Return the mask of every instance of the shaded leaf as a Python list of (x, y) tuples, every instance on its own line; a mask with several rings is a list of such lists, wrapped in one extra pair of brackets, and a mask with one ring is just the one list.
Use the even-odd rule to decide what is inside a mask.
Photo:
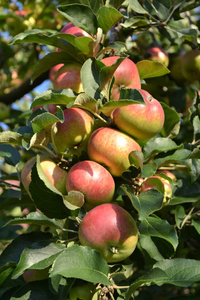
[(124, 17), (118, 10), (113, 7), (101, 6), (99, 10), (98, 11), (98, 24), (100, 28), (102, 28), (104, 34), (106, 34), (115, 24), (119, 22), (119, 20), (123, 18)]
[(3, 145), (0, 145), (0, 157), (4, 158), (7, 163), (14, 166), (19, 163), (21, 158), (20, 154), (17, 149), (10, 145), (5, 144), (1, 144)]
[(157, 77), (165, 75), (169, 73), (170, 72), (162, 63), (154, 61), (147, 60), (144, 60), (137, 62), (136, 66), (137, 66), (139, 73), (140, 79), (143, 79)]
[(11, 131), (4, 131), (0, 133), (0, 144), (4, 144), (17, 145), (21, 145), (22, 135), (20, 133)]

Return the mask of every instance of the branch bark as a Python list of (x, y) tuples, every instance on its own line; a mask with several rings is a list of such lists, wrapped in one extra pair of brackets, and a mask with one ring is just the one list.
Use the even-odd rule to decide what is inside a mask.
[(32, 91), (34, 88), (38, 86), (42, 83), (47, 79), (49, 78), (49, 71), (47, 71), (34, 80), (32, 84), (31, 82), (31, 78), (28, 79), (18, 87), (12, 90), (10, 93), (2, 95), (0, 98), (0, 102), (2, 102), (6, 104), (11, 104), (17, 100), (18, 100), (28, 93)]

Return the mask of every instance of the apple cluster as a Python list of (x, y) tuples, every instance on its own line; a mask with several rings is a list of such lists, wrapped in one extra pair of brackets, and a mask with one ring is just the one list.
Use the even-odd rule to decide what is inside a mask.
[[(129, 153), (142, 153), (142, 142), (158, 135), (163, 127), (165, 118), (164, 111), (159, 101), (155, 99), (146, 91), (141, 88), (140, 78), (136, 65), (129, 58), (125, 58), (114, 73), (114, 82), (111, 92), (111, 100), (118, 101), (120, 97), (120, 89), (124, 88), (137, 89), (145, 103), (135, 103), (113, 109), (106, 118), (110, 118), (111, 122), (104, 126), (96, 126), (95, 116), (82, 108), (74, 106), (64, 109), (64, 122), (57, 122), (54, 127), (53, 133), (51, 137), (54, 150), (58, 157), (64, 157), (68, 159), (75, 155), (79, 157), (79, 161), (70, 165), (65, 170), (51, 158), (46, 155), (40, 155), (40, 165), (45, 177), (63, 196), (72, 191), (81, 192), (84, 196), (84, 202), (80, 205), (86, 213), (79, 226), (78, 236), (80, 244), (98, 250), (107, 262), (116, 262), (124, 260), (132, 254), (136, 247), (138, 239), (138, 231), (136, 223), (130, 213), (115, 202), (116, 181), (130, 166)], [(80, 72), (81, 66), (73, 64), (66, 65), (56, 65), (49, 73), (55, 90), (61, 90), (65, 88), (70, 88), (78, 93), (82, 92), (82, 86), (80, 78)], [(165, 196), (164, 201), (171, 197), (170, 180), (174, 180), (170, 174), (162, 172), (146, 179), (138, 178), (141, 184), (141, 193), (151, 188), (158, 188)], [(26, 191), (31, 196), (29, 189), (31, 181), (31, 172), (37, 158), (33, 157), (25, 165), (21, 174), (21, 180)], [(63, 28), (62, 32), (73, 34), (77, 36), (87, 35), (83, 30), (70, 23)], [(114, 56), (101, 59), (106, 66), (111, 66), (119, 57)], [(86, 159), (80, 159), (82, 151), (88, 155)], [(55, 113), (55, 107), (49, 107), (49, 111)]]

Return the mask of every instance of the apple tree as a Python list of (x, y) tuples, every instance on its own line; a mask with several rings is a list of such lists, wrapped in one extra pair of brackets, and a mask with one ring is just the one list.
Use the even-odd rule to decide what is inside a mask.
[(173, 0), (158, 1), (154, 0), (84, 0), (62, 1), (21, 0), (17, 1), (2, 1), (0, 13), (0, 163), (0, 298), (5, 300), (24, 299), (70, 300), (131, 299), (199, 299), (200, 265), (200, 149), (200, 55), (199, 42), (200, 18), (199, 1)]

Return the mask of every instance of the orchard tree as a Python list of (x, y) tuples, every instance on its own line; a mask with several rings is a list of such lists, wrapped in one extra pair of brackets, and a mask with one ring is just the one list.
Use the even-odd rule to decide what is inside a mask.
[(0, 251), (0, 298), (5, 300), (24, 299), (50, 300), (155, 299), (199, 299), (200, 265), (200, 146), (200, 55), (199, 42), (200, 18), (199, 1), (173, 0), (158, 1), (154, 0), (76, 0), (70, 1), (20, 0), (16, 1), (3, 1), (0, 10), (0, 178)]

